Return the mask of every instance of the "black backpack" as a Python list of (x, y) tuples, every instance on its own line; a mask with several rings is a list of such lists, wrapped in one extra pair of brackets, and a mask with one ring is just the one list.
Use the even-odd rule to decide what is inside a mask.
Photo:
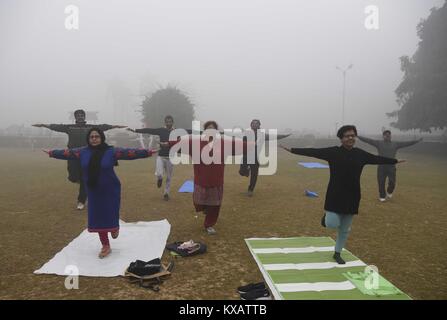
[(138, 276), (147, 276), (152, 275), (158, 273), (162, 271), (161, 260), (157, 258), (150, 261), (146, 262), (140, 260), (136, 260), (136, 261), (131, 263), (128, 268), (127, 271)]

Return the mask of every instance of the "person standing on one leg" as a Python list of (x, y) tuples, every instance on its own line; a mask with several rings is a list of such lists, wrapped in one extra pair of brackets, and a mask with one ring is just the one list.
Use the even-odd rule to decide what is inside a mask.
[[(33, 127), (43, 127), (53, 131), (66, 133), (68, 136), (68, 142), (67, 147), (71, 149), (85, 146), (87, 134), (91, 128), (96, 127), (104, 131), (117, 128), (126, 128), (126, 126), (102, 124), (102, 125), (87, 124), (86, 119), (86, 114), (84, 110), (81, 109), (74, 111), (75, 124), (34, 124)], [(77, 209), (80, 210), (84, 209), (87, 198), (87, 194), (85, 188), (85, 186), (81, 172), (81, 165), (78, 159), (67, 160), (68, 180), (73, 183), (79, 183), (79, 190), (77, 202)]]
[[(246, 177), (250, 176), (250, 180), (247, 195), (250, 197), (252, 197), (257, 182), (259, 171), (258, 150), (257, 146), (258, 140), (258, 131), (261, 126), (261, 122), (257, 119), (253, 119), (250, 125), (251, 129), (254, 133), (255, 143), (256, 143), (255, 148), (255, 158), (253, 163), (248, 163), (247, 155), (245, 152), (243, 155), (242, 164), (241, 162), (239, 173), (242, 176), (246, 176)], [(282, 139), (289, 136), (291, 134), (283, 134), (277, 136), (277, 140)], [(269, 140), (268, 133), (265, 136), (265, 141)], [(247, 141), (247, 137), (245, 135), (243, 141)]]
[[(230, 155), (237, 155), (242, 154), (247, 151), (247, 146), (252, 146), (252, 143), (245, 142), (241, 139), (235, 140), (226, 140), (221, 136), (217, 136), (218, 124), (214, 121), (207, 121), (204, 125), (205, 132), (197, 141), (190, 135), (184, 138), (189, 139), (188, 155), (195, 159), (193, 143), (197, 143), (199, 154), (199, 160), (193, 165), (194, 171), (194, 183), (193, 202), (196, 212), (202, 212), (205, 214), (204, 227), (209, 236), (217, 233), (214, 227), (217, 222), (223, 198), (225, 160), (226, 156), (224, 147), (226, 141), (231, 143), (232, 150)], [(212, 158), (210, 162), (204, 161), (202, 155), (207, 152)], [(177, 144), (181, 140), (169, 142), (170, 146)], [(243, 146), (239, 149), (235, 147), (239, 144)], [(220, 148), (215, 146), (220, 142)], [(185, 150), (178, 150), (186, 154)], [(215, 158), (220, 161), (214, 161)]]
[(322, 219), (322, 225), (325, 227), (338, 229), (334, 255), (333, 257), (337, 263), (342, 264), (346, 263), (341, 256), (342, 250), (344, 247), (350, 231), (353, 218), (358, 212), (361, 197), (360, 182), (361, 174), (364, 166), (368, 164), (387, 164), (392, 165), (403, 161), (371, 154), (361, 149), (354, 147), (356, 141), (357, 131), (355, 126), (347, 125), (339, 129), (337, 135), (341, 142), (341, 146), (337, 146), (326, 148), (288, 148), (281, 146), (284, 149), (292, 153), (316, 158), (328, 161), (330, 169), (330, 178), (327, 190), (324, 209), (325, 209), (325, 214)]
[(159, 136), (160, 142), (160, 149), (156, 161), (156, 166), (155, 175), (157, 178), (157, 187), (161, 188), (163, 180), (163, 175), (166, 174), (166, 181), (163, 198), (167, 201), (169, 200), (170, 188), (173, 171), (173, 165), (169, 158), (169, 153), (170, 149), (169, 142), (169, 137), (170, 133), (174, 130), (174, 120), (172, 116), (168, 115), (165, 118), (165, 127), (161, 128), (156, 128), (128, 129), (130, 131), (137, 133), (155, 135)]
[(91, 128), (87, 135), (88, 147), (60, 150), (43, 150), (52, 158), (64, 160), (71, 160), (76, 159), (80, 161), (82, 170), (82, 174), (85, 182), (88, 195), (88, 232), (98, 232), (102, 248), (99, 254), (99, 258), (103, 258), (109, 255), (111, 251), (108, 235), (109, 231), (115, 240), (119, 234), (119, 214), (121, 194), (121, 185), (119, 180), (114, 171), (114, 167), (118, 160), (132, 160), (150, 157), (154, 151), (143, 149), (114, 148), (105, 143), (105, 136), (102, 130), (98, 128)]
[[(422, 138), (418, 140), (401, 142), (391, 141), (391, 131), (386, 129), (383, 133), (383, 140), (375, 140), (361, 136), (357, 137), (362, 141), (376, 147), (380, 156), (391, 158), (395, 158), (397, 153), (398, 149), (410, 146), (422, 141)], [(377, 176), (379, 191), (379, 199), (382, 203), (388, 199), (392, 198), (396, 183), (396, 169), (395, 165), (379, 165), (377, 171)], [(386, 189), (386, 180), (388, 177), (388, 185)]]

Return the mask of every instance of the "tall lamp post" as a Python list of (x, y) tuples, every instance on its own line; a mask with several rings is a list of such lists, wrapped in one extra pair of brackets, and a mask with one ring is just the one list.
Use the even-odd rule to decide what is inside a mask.
[(344, 69), (340, 68), (341, 67), (336, 66), (336, 69), (342, 72), (343, 78), (343, 85), (342, 102), (342, 124), (346, 123), (345, 122), (345, 95), (346, 79), (346, 75), (347, 71), (351, 69), (353, 66), (353, 64), (350, 64), (349, 66)]

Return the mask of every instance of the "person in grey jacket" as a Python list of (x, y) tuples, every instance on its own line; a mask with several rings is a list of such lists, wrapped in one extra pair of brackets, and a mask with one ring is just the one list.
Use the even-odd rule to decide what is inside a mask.
[[(105, 131), (118, 128), (126, 128), (126, 126), (119, 125), (99, 124), (90, 124), (86, 122), (86, 111), (79, 109), (75, 111), (74, 110), (75, 124), (35, 124), (32, 126), (46, 128), (53, 131), (65, 133), (68, 135), (68, 142), (67, 146), (69, 149), (82, 147), (86, 146), (86, 138), (89, 130), (95, 127)], [(70, 182), (79, 184), (79, 188), (77, 210), (83, 210), (87, 199), (87, 193), (83, 179), (80, 161), (76, 159), (67, 160), (68, 179)]]
[[(391, 140), (391, 131), (386, 129), (383, 133), (383, 140), (376, 140), (368, 138), (361, 136), (357, 136), (360, 140), (373, 146), (377, 148), (379, 156), (390, 158), (395, 158), (397, 153), (398, 149), (410, 146), (422, 141), (422, 139), (410, 141), (400, 142)], [(396, 166), (387, 164), (385, 165), (379, 165), (377, 171), (377, 175), (379, 190), (379, 199), (382, 203), (388, 199), (392, 198), (395, 189), (396, 183)], [(386, 180), (388, 177), (388, 185), (386, 189)]]

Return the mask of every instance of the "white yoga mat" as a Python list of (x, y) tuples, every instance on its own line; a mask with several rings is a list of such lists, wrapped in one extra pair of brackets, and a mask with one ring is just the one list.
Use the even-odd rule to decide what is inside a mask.
[(73, 270), (78, 270), (80, 276), (105, 277), (111, 277), (123, 275), (130, 263), (136, 260), (148, 261), (157, 258), (161, 258), (170, 232), (170, 224), (166, 219), (160, 221), (128, 223), (120, 221), (120, 233), (118, 239), (113, 239), (109, 236), (112, 252), (109, 256), (103, 259), (98, 259), (98, 254), (101, 248), (101, 244), (97, 233), (89, 233), (86, 229), (76, 238), (39, 269), (34, 272), (36, 274), (54, 274), (66, 276), (73, 275)]

